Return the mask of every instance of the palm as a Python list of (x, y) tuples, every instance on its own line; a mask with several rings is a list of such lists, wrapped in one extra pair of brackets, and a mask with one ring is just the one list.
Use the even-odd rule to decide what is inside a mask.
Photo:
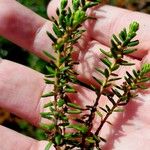
[[(149, 130), (149, 122), (150, 118), (148, 114), (150, 104), (148, 100), (149, 96), (149, 93), (144, 93), (146, 94), (139, 93), (139, 97), (138, 97), (131, 102), (125, 107), (125, 111), (122, 113), (117, 113), (112, 115), (109, 119), (113, 124), (113, 126), (108, 125), (110, 124), (105, 125), (102, 131), (101, 135), (107, 139), (107, 142), (103, 148), (105, 150), (118, 150), (132, 149), (141, 150), (139, 149), (143, 148), (147, 150), (150, 148), (144, 143), (148, 143), (150, 139), (149, 134), (147, 134)], [(76, 68), (76, 69), (80, 75), (79, 74), (79, 79), (89, 84), (96, 84), (92, 78), (92, 76), (100, 76), (96, 73), (95, 68), (95, 67), (99, 67), (100, 68), (104, 67), (101, 62), (100, 64), (99, 58), (103, 57), (99, 50), (99, 48), (109, 49), (109, 48), (105, 46), (94, 40), (93, 41), (84, 39), (87, 45), (86, 49), (81, 49), (78, 55), (78, 60), (79, 58), (80, 63)], [(83, 105), (88, 105), (92, 103), (96, 96), (95, 93), (87, 89), (82, 87), (78, 87), (78, 93), (72, 97), (74, 101)], [(139, 68), (141, 63), (139, 60), (128, 57), (127, 59), (135, 63), (136, 65), (137, 66), (129, 67), (123, 67), (118, 70), (118, 75), (123, 76), (124, 75), (126, 71), (132, 71), (133, 68)], [(102, 97), (99, 105), (103, 106), (107, 103), (107, 99), (104, 97)], [(96, 119), (94, 125), (98, 125), (101, 121)], [(142, 141), (138, 144), (137, 144), (139, 140)], [(120, 84), (120, 81), (117, 83)], [(140, 134), (143, 133), (142, 135)]]
[[(147, 22), (150, 18), (148, 15), (134, 13), (128, 16), (128, 20), (126, 22), (117, 20), (118, 14), (124, 15), (130, 12), (107, 6), (105, 6), (95, 12), (98, 19), (92, 26), (86, 26), (88, 33), (88, 39), (87, 36), (80, 42), (80, 46), (77, 44), (77, 52), (75, 57), (80, 61), (80, 65), (76, 69), (80, 74), (79, 78), (83, 81), (90, 82), (93, 84), (92, 75), (95, 74), (95, 65), (101, 66), (102, 65), (97, 63), (98, 57), (102, 57), (97, 49), (100, 48), (109, 49), (109, 40), (112, 33), (115, 33), (128, 24), (133, 20), (138, 20), (141, 25), (140, 35), (139, 39), (141, 42), (138, 53), (134, 54), (134, 58), (139, 58), (133, 60), (133, 57), (129, 58), (136, 62), (138, 68), (141, 63), (142, 58), (148, 54), (148, 50), (150, 47), (149, 43), (150, 35), (148, 31), (150, 26)], [(39, 100), (43, 92), (50, 88), (44, 83), (42, 74), (20, 65), (6, 60), (3, 60), (0, 65), (0, 77), (1, 75), (0, 84), (1, 93), (0, 100), (0, 106), (21, 117), (27, 120), (36, 126), (42, 121), (39, 114), (41, 110), (44, 102)], [(0, 20), (0, 34), (17, 44), (27, 49), (42, 58), (46, 59), (42, 51), (46, 49), (52, 51), (51, 43), (46, 35), (46, 31), (51, 29), (51, 23), (35, 14), (17, 3), (16, 1), (8, 0), (2, 0), (0, 3), (1, 7)], [(148, 145), (150, 140), (149, 134), (149, 123), (150, 119), (148, 114), (149, 110), (148, 94), (146, 94), (129, 104), (123, 114), (116, 113), (110, 120), (115, 124), (108, 130), (109, 126), (105, 126), (102, 135), (107, 136), (108, 142), (104, 148), (106, 150), (113, 150), (111, 149), (120, 150), (133, 149), (140, 150), (142, 147), (145, 150), (149, 149)], [(40, 142), (22, 135), (16, 133), (1, 126), (0, 128), (1, 136), (0, 141), (1, 149), (6, 150), (29, 150), (43, 150), (47, 141)], [(74, 100), (76, 100), (83, 104), (91, 103), (95, 96), (90, 90), (80, 87), (77, 95), (74, 95)], [(50, 4), (48, 10), (48, 14), (53, 15), (58, 2), (58, 0)], [(103, 96), (100, 106), (105, 103), (105, 99)], [(126, 68), (122, 68), (118, 73), (122, 74)], [(148, 61), (148, 55), (145, 61)], [(118, 23), (114, 26), (115, 21)], [(140, 140), (139, 145), (136, 143)], [(142, 55), (137, 55), (142, 52)], [(84, 45), (86, 42), (86, 48)]]

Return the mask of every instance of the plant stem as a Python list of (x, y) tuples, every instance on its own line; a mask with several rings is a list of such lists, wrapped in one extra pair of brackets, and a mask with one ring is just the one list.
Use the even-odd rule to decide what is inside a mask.
[(110, 111), (110, 112), (107, 113), (105, 117), (101, 122), (95, 133), (95, 135), (98, 135), (100, 131), (109, 117), (118, 105), (120, 103), (120, 99), (119, 99), (116, 104), (117, 105), (113, 105), (113, 106)]
[[(122, 96), (123, 97), (129, 94), (132, 89), (133, 88), (129, 85), (123, 85), (127, 87), (124, 87), (128, 90), (127, 91), (123, 93), (123, 94), (117, 101), (115, 105), (113, 105), (109, 112), (108, 112), (104, 118), (101, 122), (95, 133), (95, 135), (98, 135), (101, 130), (103, 127), (105, 123), (110, 116), (117, 107), (118, 107), (122, 100)], [(133, 83), (134, 85), (134, 87), (137, 83), (137, 79), (134, 79)], [(128, 103), (131, 97), (128, 97), (126, 105)]]
[[(93, 122), (95, 117), (95, 113), (96, 113), (99, 102), (101, 97), (103, 93), (106, 88), (105, 87), (107, 84), (112, 73), (113, 73), (112, 69), (117, 63), (117, 59), (114, 59), (114, 62), (109, 70), (109, 74), (107, 78), (105, 78), (105, 81), (104, 81), (102, 86), (101, 86), (99, 91), (96, 91), (97, 97), (94, 104), (91, 108), (91, 110), (88, 120), (86, 122), (87, 126), (88, 124), (89, 129), (87, 133), (85, 134), (87, 135), (83, 135), (82, 140), (82, 146), (81, 150), (84, 150), (85, 146), (85, 140), (86, 138), (90, 133), (93, 127)], [(98, 130), (96, 133), (98, 132), (99, 133), (100, 128), (101, 130), (101, 126), (103, 126), (105, 122), (110, 115), (112, 113), (108, 113), (104, 119), (105, 120), (101, 122), (100, 127), (96, 130)], [(111, 108), (114, 109), (116, 108)]]

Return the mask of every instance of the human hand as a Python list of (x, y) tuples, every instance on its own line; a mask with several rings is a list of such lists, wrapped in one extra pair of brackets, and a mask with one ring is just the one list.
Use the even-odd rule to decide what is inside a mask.
[[(94, 23), (92, 29), (88, 22), (85, 26), (87, 30), (87, 34), (83, 38), (77, 48), (78, 50), (74, 56), (80, 61), (80, 65), (76, 69), (80, 74), (79, 78), (84, 81), (93, 82), (91, 79), (93, 73), (95, 75), (94, 69), (97, 64), (98, 57), (102, 57), (98, 50), (100, 48), (109, 49), (109, 41), (112, 34), (117, 32), (134, 20), (138, 21), (140, 24), (140, 29), (138, 33), (138, 39), (140, 40), (140, 44), (138, 47), (139, 51), (132, 56), (127, 58), (135, 62), (137, 67), (141, 65), (141, 61), (147, 61), (148, 55), (148, 50), (150, 47), (148, 40), (150, 37), (149, 33), (150, 25), (147, 20), (150, 20), (150, 16), (145, 14), (136, 13), (113, 7), (105, 6), (94, 11), (97, 21)], [(2, 107), (37, 126), (41, 122), (40, 113), (42, 110), (43, 103), (40, 99), (43, 92), (50, 88), (43, 82), (43, 75), (37, 72), (18, 64), (3, 59), (0, 65), (0, 89), (1, 93), (0, 100), (0, 107)], [(48, 31), (52, 31), (51, 23), (45, 19), (38, 16), (15, 1), (9, 0), (1, 0), (0, 4), (2, 9), (0, 11), (0, 34), (10, 40), (34, 53), (45, 60), (47, 59), (43, 52), (45, 49), (52, 51), (51, 43), (45, 32)], [(150, 140), (149, 134), (149, 124), (150, 118), (148, 114), (149, 112), (149, 101), (146, 101), (148, 97), (148, 94), (140, 97), (141, 99), (137, 98), (137, 100), (129, 104), (123, 114), (118, 114), (111, 118), (114, 124), (111, 131), (107, 126), (104, 133), (108, 138), (108, 142), (104, 148), (106, 150), (119, 150), (134, 149), (139, 150), (142, 148), (145, 150), (149, 149), (148, 145)], [(46, 141), (39, 142), (35, 140), (19, 134), (1, 126), (0, 129), (1, 134), (0, 143), (2, 150), (42, 150), (45, 148)], [(93, 92), (81, 87), (78, 93), (74, 98), (84, 104), (90, 103), (94, 98), (94, 94)], [(54, 15), (56, 6), (58, 6), (58, 0), (49, 4), (48, 11), (49, 16)], [(121, 74), (126, 71), (124, 67), (118, 72)], [(127, 19), (124, 21), (124, 17)], [(121, 19), (119, 15), (121, 15)]]

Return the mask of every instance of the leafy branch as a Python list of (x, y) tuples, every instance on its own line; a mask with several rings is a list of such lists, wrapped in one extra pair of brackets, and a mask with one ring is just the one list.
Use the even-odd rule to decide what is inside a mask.
[[(104, 55), (104, 59), (103, 57), (101, 60), (106, 67), (104, 70), (97, 68), (96, 69), (97, 72), (101, 74), (104, 78), (105, 79), (100, 79), (96, 77), (92, 76), (99, 85), (100, 85), (99, 88), (95, 88), (95, 92), (97, 96), (97, 97), (93, 106), (90, 106), (90, 110), (91, 110), (90, 114), (86, 119), (86, 124), (89, 128), (89, 129), (86, 135), (82, 139), (83, 147), (85, 147), (86, 143), (85, 144), (86, 138), (91, 134), (92, 128), (93, 130), (94, 118), (96, 117), (96, 113), (100, 114), (101, 119), (100, 124), (98, 128), (94, 134), (96, 136), (98, 136), (100, 131), (105, 123), (108, 122), (107, 120), (111, 114), (115, 111), (119, 111), (121, 109), (115, 110), (118, 106), (125, 105), (128, 103), (133, 96), (131, 93), (131, 90), (136, 90), (137, 88), (141, 88), (142, 86), (138, 84), (137, 80), (140, 79), (146, 82), (150, 79), (147, 77), (140, 76), (136, 70), (133, 70), (134, 74), (137, 75), (134, 79), (131, 74), (127, 71), (127, 77), (125, 77), (125, 80), (121, 86), (115, 85), (114, 82), (119, 80), (122, 79), (116, 72), (120, 67), (121, 66), (130, 66), (134, 65), (134, 64), (125, 60), (124, 57), (125, 56), (136, 51), (136, 49), (131, 48), (139, 44), (139, 40), (133, 40), (140, 25), (136, 22), (132, 22), (129, 27), (129, 32), (128, 30), (124, 28), (119, 34), (119, 38), (115, 35), (112, 36), (111, 43), (111, 48), (108, 52), (102, 49), (100, 49), (101, 53), (105, 54)], [(113, 104), (112, 108), (106, 104), (105, 108), (99, 107), (99, 102), (102, 95), (107, 96), (109, 101)], [(99, 149), (99, 145), (100, 140), (105, 141), (106, 140), (101, 137), (99, 137), (99, 141), (95, 141), (97, 149)], [(117, 101), (113, 98), (116, 96), (119, 98)], [(101, 114), (106, 113), (105, 117)], [(122, 93), (123, 92), (122, 96), (120, 93)], [(118, 91), (121, 90), (123, 91)]]
[[(47, 68), (49, 74), (45, 76), (45, 82), (48, 84), (52, 84), (54, 90), (46, 93), (41, 97), (52, 97), (55, 99), (45, 105), (44, 108), (48, 108), (51, 110), (48, 112), (42, 112), (41, 115), (44, 118), (51, 120), (53, 122), (49, 125), (45, 124), (41, 124), (41, 127), (47, 131), (48, 139), (50, 142), (47, 147), (47, 150), (50, 146), (50, 143), (53, 143), (56, 149), (59, 149), (63, 146), (64, 149), (72, 149), (72, 147), (78, 146), (80, 142), (75, 142), (75, 140), (70, 140), (72, 137), (77, 138), (86, 132), (87, 127), (81, 124), (73, 125), (69, 119), (69, 114), (78, 114), (82, 113), (85, 109), (78, 105), (79, 104), (72, 103), (67, 94), (70, 93), (76, 93), (76, 91), (70, 83), (76, 84), (78, 81), (76, 78), (77, 73), (73, 70), (73, 66), (79, 63), (73, 61), (71, 56), (74, 50), (73, 46), (80, 38), (82, 34), (85, 30), (79, 29), (83, 23), (89, 18), (86, 14), (86, 10), (89, 8), (99, 4), (100, 2), (99, 0), (95, 1), (75, 0), (72, 1), (73, 8), (67, 7), (68, 0), (61, 0), (60, 9), (59, 7), (56, 11), (58, 17), (58, 21), (53, 17), (50, 18), (53, 23), (53, 30), (55, 35), (50, 34), (52, 33), (47, 32), (48, 35), (53, 42), (52, 46), (53, 46), (56, 55), (54, 56), (47, 52), (43, 52), (50, 58), (51, 61)], [(75, 129), (79, 131), (79, 134), (78, 132), (74, 134), (69, 134), (66, 132), (67, 128), (71, 128)]]
[[(50, 58), (50, 62), (47, 68), (48, 73), (45, 77), (45, 82), (53, 87), (52, 91), (45, 93), (42, 97), (50, 97), (50, 102), (44, 105), (44, 108), (49, 108), (47, 112), (42, 112), (41, 116), (46, 119), (50, 120), (51, 124), (41, 124), (41, 126), (45, 131), (47, 135), (47, 139), (49, 142), (45, 149), (45, 150), (49, 150), (52, 144), (53, 144), (56, 150), (65, 149), (63, 150), (79, 149), (84, 150), (88, 149), (92, 150), (95, 148), (100, 150), (100, 142), (106, 142), (106, 140), (98, 134), (102, 129), (105, 123), (111, 123), (107, 120), (113, 112), (119, 112), (121, 111), (120, 107), (127, 105), (132, 98), (136, 96), (135, 92), (139, 89), (145, 89), (145, 83), (149, 81), (150, 79), (147, 75), (150, 71), (150, 65), (148, 64), (143, 65), (142, 69), (137, 71), (133, 69), (132, 73), (126, 72), (123, 83), (120, 85), (116, 85), (115, 82), (120, 80), (124, 77), (118, 75), (116, 72), (121, 66), (131, 66), (135, 64), (126, 60), (123, 57), (136, 51), (133, 47), (139, 44), (139, 40), (134, 40), (140, 24), (136, 22), (131, 23), (128, 30), (124, 28), (119, 34), (119, 36), (113, 35), (111, 41), (111, 48), (108, 52), (100, 48), (100, 51), (105, 57), (99, 60), (105, 65), (105, 69), (96, 68), (96, 71), (104, 77), (102, 79), (93, 76), (93, 78), (99, 85), (99, 87), (91, 86), (78, 80), (76, 71), (72, 68), (79, 63), (73, 60), (71, 56), (74, 51), (73, 45), (78, 42), (85, 30), (80, 29), (83, 22), (92, 17), (86, 16), (86, 10), (101, 3), (99, 0), (87, 1), (89, 0), (72, 0), (72, 9), (67, 5), (69, 0), (61, 0), (61, 5), (56, 11), (58, 17), (57, 21), (54, 17), (50, 17), (53, 24), (53, 30), (55, 35), (47, 32), (48, 35), (53, 42), (52, 46), (55, 52), (55, 56), (53, 56), (48, 52), (43, 52)], [(73, 102), (68, 96), (69, 93), (75, 93), (77, 92), (73, 85), (77, 84), (90, 89), (96, 93), (97, 97), (93, 105), (83, 107)], [(102, 95), (107, 96), (109, 102), (111, 102), (112, 106), (105, 105), (105, 107), (99, 107), (100, 100)], [(96, 114), (99, 114), (100, 118), (100, 122), (98, 127), (94, 133), (93, 131), (93, 127)], [(69, 128), (73, 131), (68, 132)]]
[[(109, 95), (107, 92), (108, 95), (107, 96), (109, 100), (112, 104), (113, 105), (112, 108), (111, 108), (107, 106), (107, 113), (103, 119), (102, 119), (100, 124), (95, 133), (95, 135), (98, 135), (101, 130), (103, 126), (107, 121), (107, 120), (112, 113), (115, 112), (122, 112), (123, 110), (123, 109), (119, 107), (125, 106), (134, 98), (139, 95), (137, 95), (135, 94), (135, 90), (141, 89), (145, 89), (149, 88), (145, 86), (144, 83), (148, 81), (150, 81), (150, 79), (147, 75), (147, 74), (150, 70), (150, 65), (148, 64), (144, 64), (142, 67), (142, 69), (137, 71), (135, 70), (133, 70), (132, 75), (127, 71), (126, 74), (125, 78), (124, 76), (125, 82), (121, 83), (123, 84), (119, 86), (115, 85), (115, 88), (112, 89), (113, 94)], [(117, 100), (115, 101), (113, 97), (117, 96)]]

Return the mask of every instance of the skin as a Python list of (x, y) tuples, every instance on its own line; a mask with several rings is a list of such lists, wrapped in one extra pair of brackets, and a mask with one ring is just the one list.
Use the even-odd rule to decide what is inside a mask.
[[(100, 66), (102, 65), (98, 63), (98, 58), (102, 56), (97, 49), (102, 48), (109, 49), (110, 43), (109, 41), (113, 33), (118, 33), (122, 28), (127, 26), (134, 20), (140, 22), (140, 29), (136, 38), (140, 40), (137, 52), (126, 58), (136, 63), (136, 68), (139, 68), (142, 64), (144, 62), (148, 63), (150, 44), (149, 45), (150, 33), (150, 16), (145, 14), (140, 13), (109, 6), (103, 6), (89, 12), (96, 16), (97, 20), (96, 22), (88, 22), (84, 25), (87, 30), (87, 34), (83, 36), (78, 45), (74, 46), (77, 50), (73, 57), (79, 60), (80, 62), (79, 66), (75, 68), (80, 75), (79, 77), (81, 80), (95, 84), (91, 79), (92, 75), (97, 75), (94, 70), (95, 65)], [(39, 114), (42, 110), (43, 104), (44, 102), (40, 100), (43, 93), (51, 88), (47, 86), (43, 80), (43, 74), (37, 72), (31, 69), (7, 60), (1, 60), (0, 65), (0, 89), (1, 93), (0, 98), (0, 107), (1, 107), (9, 111), (26, 120), (36, 126), (41, 122), (46, 121), (41, 119)], [(42, 52), (44, 48), (53, 54), (51, 42), (47, 36), (45, 31), (52, 31), (52, 24), (45, 19), (37, 15), (14, 0), (0, 0), (0, 35), (4, 37), (42, 58), (48, 60)], [(145, 93), (139, 93), (139, 97), (134, 101), (131, 102), (125, 109), (124, 113), (120, 114), (114, 114), (110, 119), (113, 123), (113, 127), (105, 126), (102, 133), (108, 140), (107, 144), (102, 148), (105, 150), (142, 150), (140, 149), (149, 150), (150, 138), (149, 131), (150, 133), (150, 122), (149, 109), (150, 103), (148, 97), (150, 96), (148, 91)], [(1, 135), (0, 140), (1, 150), (43, 150), (47, 142), (45, 141), (38, 141), (15, 132), (0, 125), (0, 131)], [(91, 104), (92, 99), (96, 96), (93, 92), (81, 87), (78, 87), (79, 91), (77, 95), (69, 95), (81, 104)], [(55, 15), (55, 10), (58, 5), (59, 0), (53, 0), (48, 7), (48, 15), (50, 16)], [(122, 68), (118, 72), (121, 76), (126, 70), (133, 69), (131, 68)], [(100, 105), (104, 105), (105, 101), (105, 97), (101, 97), (102, 101)], [(95, 120), (95, 125), (99, 120)]]

